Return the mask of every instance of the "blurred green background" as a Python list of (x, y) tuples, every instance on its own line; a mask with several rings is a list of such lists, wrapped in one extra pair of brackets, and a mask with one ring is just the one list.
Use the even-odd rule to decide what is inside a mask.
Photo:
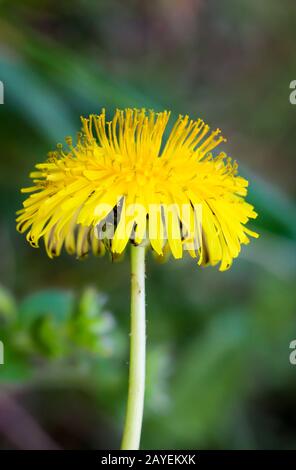
[(112, 264), (108, 258), (79, 261), (66, 255), (52, 261), (47, 258), (43, 249), (35, 250), (15, 231), (14, 212), (22, 206), (19, 188), (28, 185), (28, 174), (32, 167), (69, 134), (75, 135), (80, 125), (79, 116), (124, 106), (172, 109), (174, 115), (187, 112), (194, 118), (201, 117), (214, 127), (220, 127), (228, 139), (225, 150), (240, 162), (240, 172), (250, 179), (249, 201), (253, 203), (260, 215), (254, 226), (262, 236), (246, 247), (230, 271), (223, 273), (214, 268), (200, 269), (188, 259), (159, 265), (149, 255), (147, 269), (148, 340), (147, 389), (142, 448), (296, 449), (296, 367), (289, 363), (289, 344), (296, 336), (296, 295), (295, 121), (296, 107), (289, 103), (289, 84), (296, 76), (296, 5), (294, 0), (182, 0), (131, 1), (108, 0), (36, 1), (2, 1), (0, 5), (0, 76), (5, 88), (5, 104), (0, 106), (1, 131), (0, 302), (0, 336), (5, 348), (5, 364), (0, 366), (0, 448), (27, 449), (61, 448), (66, 449), (118, 448), (123, 424), (127, 390), (129, 314), (129, 260)]

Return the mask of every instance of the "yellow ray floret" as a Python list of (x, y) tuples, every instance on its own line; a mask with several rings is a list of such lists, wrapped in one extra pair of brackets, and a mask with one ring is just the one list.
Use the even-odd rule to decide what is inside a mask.
[(246, 227), (246, 223), (257, 216), (252, 206), (245, 201), (248, 182), (237, 174), (237, 164), (223, 153), (213, 156), (212, 151), (225, 140), (220, 134), (220, 129), (212, 132), (202, 120), (193, 121), (187, 116), (179, 116), (165, 141), (164, 134), (171, 114), (166, 111), (157, 113), (143, 109), (116, 110), (112, 121), (106, 121), (105, 110), (101, 114), (82, 118), (82, 133), (78, 135), (77, 143), (73, 146), (71, 138), (67, 138), (67, 151), (59, 145), (57, 151), (50, 153), (46, 162), (36, 165), (36, 169), (30, 175), (33, 181), (33, 186), (23, 189), (23, 193), (32, 193), (23, 203), (23, 208), (18, 212), (17, 227), (20, 232), (27, 232), (27, 240), (36, 248), (42, 237), (49, 257), (58, 256), (64, 246), (69, 253), (82, 257), (91, 251), (96, 254), (103, 254), (106, 247), (114, 254), (121, 254), (128, 243), (149, 243), (153, 251), (162, 258), (169, 250), (175, 258), (181, 258), (186, 251), (202, 265), (220, 263), (221, 271), (229, 268), (234, 258), (238, 256), (242, 245), (249, 242), (248, 236), (258, 237)]

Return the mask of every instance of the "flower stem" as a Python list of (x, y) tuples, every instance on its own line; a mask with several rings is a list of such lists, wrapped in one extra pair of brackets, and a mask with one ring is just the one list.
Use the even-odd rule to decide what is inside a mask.
[(128, 398), (127, 407), (124, 430), (121, 448), (123, 450), (139, 450), (141, 433), (144, 403), (145, 381), (145, 351), (146, 347), (145, 300), (145, 246), (135, 246), (131, 245), (131, 323), (130, 346), (130, 359), (129, 382)]

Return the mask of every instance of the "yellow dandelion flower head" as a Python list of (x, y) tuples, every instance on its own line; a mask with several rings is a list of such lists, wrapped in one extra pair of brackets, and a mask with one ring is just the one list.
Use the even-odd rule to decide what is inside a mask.
[(241, 245), (249, 242), (249, 236), (259, 236), (246, 227), (246, 223), (257, 216), (252, 206), (245, 201), (248, 182), (237, 174), (237, 165), (223, 152), (212, 154), (213, 150), (225, 140), (218, 129), (212, 132), (201, 119), (195, 121), (186, 116), (179, 116), (168, 135), (164, 138), (170, 115), (167, 111), (157, 113), (143, 109), (116, 110), (112, 120), (107, 122), (105, 112), (82, 119), (82, 130), (75, 145), (67, 138), (67, 151), (60, 144), (56, 151), (50, 153), (46, 162), (38, 164), (30, 176), (33, 180), (33, 186), (23, 189), (23, 193), (31, 193), (18, 213), (17, 227), (20, 232), (28, 231), (27, 240), (36, 248), (42, 237), (49, 257), (60, 255), (63, 245), (69, 253), (82, 257), (91, 251), (95, 254), (102, 254), (107, 247), (113, 255), (121, 255), (129, 242), (150, 245), (156, 255), (163, 258), (168, 251), (176, 258), (181, 258), (186, 251), (202, 265), (220, 263), (220, 270), (226, 270), (240, 251)]

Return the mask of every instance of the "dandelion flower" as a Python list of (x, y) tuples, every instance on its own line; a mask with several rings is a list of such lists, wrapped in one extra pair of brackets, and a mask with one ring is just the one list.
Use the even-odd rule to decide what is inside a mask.
[[(151, 111), (126, 109), (117, 110), (112, 120), (107, 122), (105, 112), (82, 119), (82, 132), (75, 147), (70, 138), (66, 138), (68, 146), (66, 151), (60, 145), (58, 150), (50, 153), (47, 162), (36, 164), (36, 170), (32, 172), (33, 186), (21, 190), (26, 193), (32, 193), (24, 203), (24, 208), (18, 212), (17, 227), (20, 232), (28, 231), (27, 240), (36, 248), (43, 237), (47, 253), (51, 257), (60, 255), (63, 244), (69, 253), (83, 258), (89, 251), (102, 255), (105, 251), (104, 235), (108, 240), (108, 249), (115, 255), (121, 254), (130, 240), (138, 245), (147, 240), (155, 254), (161, 257), (168, 251), (176, 258), (181, 258), (186, 251), (202, 265), (220, 265), (221, 270), (227, 269), (240, 252), (241, 244), (249, 243), (249, 236), (258, 236), (245, 226), (248, 220), (256, 217), (253, 207), (245, 201), (248, 182), (237, 174), (237, 164), (221, 152), (214, 156), (211, 152), (224, 141), (219, 129), (212, 132), (202, 120), (193, 121), (187, 116), (178, 118), (164, 144), (164, 135), (170, 116), (170, 112), (155, 113)], [(108, 237), (108, 216), (113, 215), (112, 237)], [(97, 232), (101, 227), (101, 237)]]
[(213, 131), (200, 119), (193, 121), (187, 116), (179, 116), (164, 139), (170, 116), (168, 111), (157, 113), (143, 109), (116, 110), (112, 121), (106, 121), (105, 110), (101, 114), (82, 118), (82, 130), (75, 145), (67, 138), (67, 150), (59, 145), (56, 151), (50, 153), (46, 162), (37, 164), (31, 176), (34, 185), (21, 191), (31, 193), (18, 213), (17, 228), (20, 232), (27, 232), (27, 240), (36, 248), (42, 238), (49, 257), (59, 256), (63, 247), (80, 258), (90, 252), (101, 255), (108, 249), (113, 258), (121, 255), (129, 243), (131, 248), (131, 311), (130, 368), (128, 400), (122, 449), (139, 449), (143, 411), (145, 378), (145, 251), (149, 245), (156, 256), (164, 259), (169, 252), (175, 258), (180, 258), (186, 253), (200, 265), (220, 265), (220, 271), (227, 270), (240, 252), (242, 244), (248, 244), (250, 236), (257, 237), (256, 233), (247, 228), (246, 223), (258, 215), (246, 200), (248, 182), (237, 174), (237, 165), (223, 152), (217, 152), (217, 147), (225, 141), (218, 129)]

